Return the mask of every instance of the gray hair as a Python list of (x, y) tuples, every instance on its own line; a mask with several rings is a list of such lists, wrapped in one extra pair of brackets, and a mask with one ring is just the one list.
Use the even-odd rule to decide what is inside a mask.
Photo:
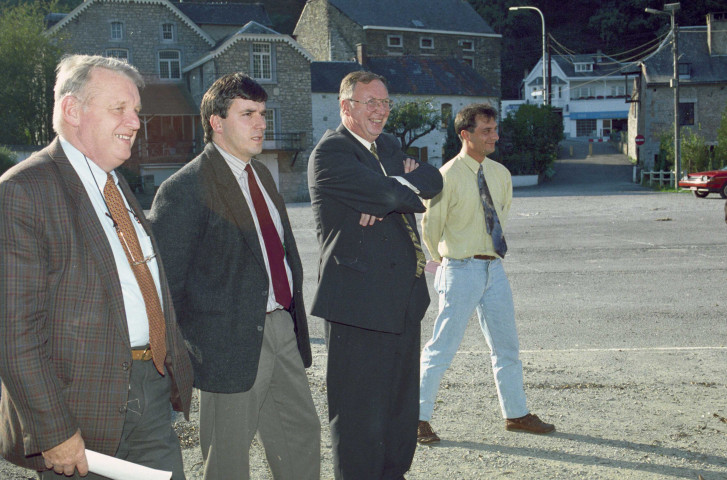
[(118, 59), (94, 55), (66, 55), (61, 60), (56, 69), (56, 81), (54, 89), (54, 100), (53, 127), (56, 133), (60, 133), (62, 128), (62, 115), (61, 102), (68, 95), (76, 96), (84, 100), (85, 90), (93, 70), (97, 68), (102, 68), (127, 77), (141, 90), (144, 86), (143, 78), (136, 68), (124, 61)]
[[(368, 84), (376, 80), (381, 81), (387, 87), (387, 83), (386, 78), (382, 76), (369, 71), (362, 71), (355, 71), (348, 74), (342, 79), (339, 91), (339, 101), (342, 100), (351, 99), (355, 88), (358, 83)], [(341, 116), (343, 119), (343, 110), (341, 110)]]

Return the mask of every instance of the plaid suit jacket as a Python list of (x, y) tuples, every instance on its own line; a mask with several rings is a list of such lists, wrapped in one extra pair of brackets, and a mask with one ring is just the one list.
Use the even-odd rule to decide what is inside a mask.
[[(0, 403), (0, 454), (13, 463), (29, 468), (44, 469), (41, 452), (64, 441), (80, 428), (87, 448), (111, 455), (117, 451), (123, 427), (132, 359), (121, 288), (111, 248), (85, 189), (56, 139), (45, 149), (14, 167), (0, 178), (0, 377), (2, 384)], [(167, 331), (167, 369), (172, 381), (171, 401), (176, 409), (189, 413), (192, 375), (190, 362), (177, 326), (161, 260), (159, 264)], [(151, 231), (138, 204), (125, 181), (120, 177), (119, 186), (150, 236)]]

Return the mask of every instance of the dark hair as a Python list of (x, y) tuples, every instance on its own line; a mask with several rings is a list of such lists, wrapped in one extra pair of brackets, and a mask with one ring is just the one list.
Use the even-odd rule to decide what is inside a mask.
[(216, 115), (222, 118), (226, 118), (229, 111), (229, 107), (236, 98), (251, 100), (257, 102), (265, 102), (268, 96), (265, 90), (257, 82), (247, 75), (240, 72), (225, 75), (214, 82), (204, 95), (201, 102), (200, 111), (204, 133), (204, 143), (212, 142), (213, 130), (210, 124), (210, 119), (212, 115)]
[(468, 105), (458, 112), (455, 118), (454, 125), (455, 131), (458, 136), (460, 136), (463, 129), (473, 133), (476, 126), (476, 122), (477, 116), (482, 116), (489, 120), (490, 119), (497, 119), (498, 113), (496, 109), (489, 104), (485, 103), (481, 103), (477, 104), (472, 104)]

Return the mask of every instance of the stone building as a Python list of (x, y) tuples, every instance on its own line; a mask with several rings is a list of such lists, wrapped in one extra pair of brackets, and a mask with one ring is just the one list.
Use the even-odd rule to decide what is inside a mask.
[[(680, 27), (678, 40), (679, 60), (678, 64), (679, 86), (679, 123), (681, 127), (693, 130), (704, 138), (709, 146), (716, 144), (716, 133), (727, 104), (727, 32), (727, 12), (707, 15), (707, 26)], [(662, 134), (673, 135), (674, 115), (674, 94), (670, 84), (674, 73), (672, 48), (672, 35), (669, 35), (655, 53), (641, 63), (635, 82), (629, 114), (628, 153), (633, 159), (638, 153), (639, 162), (647, 171), (653, 168), (660, 152), (660, 138)], [(644, 135), (645, 144), (638, 148), (634, 141), (637, 135)], [(688, 159), (682, 157), (681, 162), (683, 169), (688, 165)]]
[(261, 4), (175, 2), (168, 0), (86, 0), (69, 14), (54, 17), (57, 22), (49, 28), (47, 33), (57, 39), (67, 52), (111, 56), (125, 59), (137, 67), (144, 76), (147, 86), (142, 92), (142, 127), (137, 137), (132, 158), (125, 166), (146, 180), (145, 186), (153, 188), (201, 151), (203, 147), (203, 135), (199, 118), (199, 103), (204, 90), (222, 75), (236, 71), (248, 73), (262, 84), (269, 96), (268, 105), (273, 113), (270, 117), (262, 159), (271, 170), (285, 199), (289, 201), (302, 201), (308, 198), (305, 173), (308, 156), (313, 146), (310, 100), (310, 64), (312, 57), (292, 38), (270, 29), (271, 21)]
[(357, 56), (357, 46), (363, 44), (371, 57), (386, 56), (412, 56), (454, 58), (470, 66), (495, 90), (495, 97), (501, 98), (501, 35), (495, 33), (492, 29), (467, 2), (459, 0), (401, 0), (386, 2), (379, 0), (308, 0), (293, 32), (296, 38), (312, 55), (316, 61), (353, 61)]

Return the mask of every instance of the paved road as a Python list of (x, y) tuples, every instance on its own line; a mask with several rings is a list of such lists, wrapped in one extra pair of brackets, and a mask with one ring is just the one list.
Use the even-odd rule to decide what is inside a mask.
[[(714, 194), (700, 200), (687, 193), (658, 193), (631, 183), (631, 165), (608, 145), (595, 144), (590, 158), (587, 144), (575, 143), (572, 158), (567, 147), (552, 179), (539, 186), (516, 189), (510, 217), (505, 229), (510, 249), (505, 265), (513, 287), (529, 404), (534, 412), (557, 424), (557, 433), (546, 437), (505, 432), (497, 404), (486, 347), (476, 322), (472, 321), (455, 361), (444, 379), (433, 423), (444, 442), (438, 447), (419, 447), (408, 480), (543, 479), (563, 478), (624, 479), (702, 478), (706, 480), (727, 479), (727, 323), (724, 319), (727, 233), (723, 211), (724, 201)], [(319, 320), (312, 318), (314, 363), (308, 375), (323, 425), (323, 479), (330, 479), (330, 443), (325, 402), (325, 352)], [(298, 204), (288, 206), (306, 271), (305, 296), (310, 299), (315, 285), (317, 246), (309, 205)], [(199, 477), (198, 446), (184, 450), (189, 479)], [(253, 451), (254, 480), (269, 479), (258, 446)], [(423, 340), (428, 339), (436, 313), (436, 298), (423, 321)], [(0, 468), (0, 478), (15, 478)]]

